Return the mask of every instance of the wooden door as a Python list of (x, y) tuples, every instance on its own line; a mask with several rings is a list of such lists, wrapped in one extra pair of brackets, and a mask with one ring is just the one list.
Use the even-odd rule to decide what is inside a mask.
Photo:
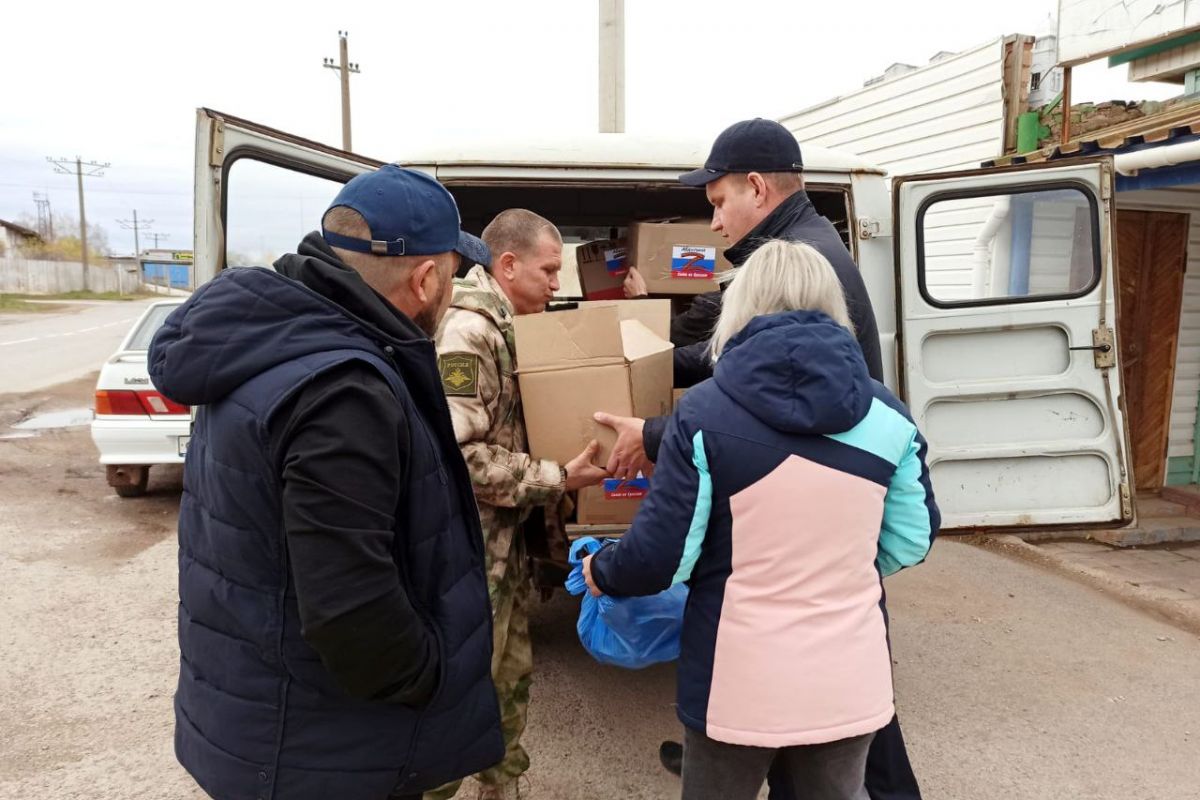
[(1189, 231), (1189, 215), (1178, 213), (1119, 209), (1117, 216), (1117, 246), (1120, 308), (1119, 335), (1123, 367), (1126, 408), (1129, 419), (1135, 482), (1137, 491), (1159, 491), (1164, 484), (1177, 346)]

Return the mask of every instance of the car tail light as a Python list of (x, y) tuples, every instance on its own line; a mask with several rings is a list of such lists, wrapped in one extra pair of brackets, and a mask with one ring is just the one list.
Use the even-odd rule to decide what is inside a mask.
[(189, 407), (178, 404), (158, 392), (152, 391), (140, 391), (135, 393), (148, 414), (157, 415), (167, 414), (178, 415), (187, 415), (190, 411)]
[(97, 390), (95, 394), (95, 411), (97, 415), (185, 415), (189, 413), (189, 407), (178, 404), (155, 391), (109, 390)]

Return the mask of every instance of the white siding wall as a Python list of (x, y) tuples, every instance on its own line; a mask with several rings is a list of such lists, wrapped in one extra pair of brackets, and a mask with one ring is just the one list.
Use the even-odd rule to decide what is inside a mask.
[[(1003, 39), (998, 39), (959, 54), (780, 119), (802, 142), (852, 153), (887, 169), (891, 175), (976, 168), (983, 162), (1002, 155), (1004, 110), (1003, 93)], [(946, 202), (931, 209), (925, 220), (930, 290), (941, 300), (969, 299), (978, 277), (973, 274), (973, 240), (993, 207), (990, 200)]]
[(1002, 155), (1003, 117), (1003, 40), (998, 39), (896, 78), (890, 79), (780, 119), (802, 142), (852, 153), (888, 169), (892, 175), (977, 167), (983, 162)]
[(1175, 377), (1168, 451), (1168, 458), (1192, 456), (1193, 450), (1193, 436), (1196, 413), (1197, 394), (1200, 390), (1200, 190), (1183, 188), (1119, 193), (1117, 197), (1118, 208), (1183, 212), (1191, 214), (1187, 269), (1185, 280), (1180, 332)]

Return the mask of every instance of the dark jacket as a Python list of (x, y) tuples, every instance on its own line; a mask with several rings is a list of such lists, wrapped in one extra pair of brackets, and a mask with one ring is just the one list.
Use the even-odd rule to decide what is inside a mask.
[(858, 345), (849, 332), (818, 311), (798, 311), (757, 317), (727, 345), (711, 378), (688, 391), (670, 421), (650, 491), (624, 538), (596, 555), (590, 569), (600, 590), (614, 597), (655, 594), (680, 581), (691, 586), (681, 635), (677, 713), (684, 724), (721, 742), (773, 748), (828, 742), (879, 730), (893, 717), (891, 667), (882, 597), (882, 577), (924, 560), (940, 522), (925, 463), (926, 445), (903, 404), (869, 375)]
[(176, 702), (176, 756), (207, 792), (218, 798), (384, 798), (390, 793), (416, 793), (490, 766), (504, 754), (491, 675), (491, 623), (477, 510), (440, 386), (432, 342), (336, 258), (317, 233), (309, 235), (294, 256), (281, 258), (276, 272), (258, 268), (226, 270), (171, 315), (150, 348), (150, 372), (157, 389), (199, 409), (187, 459), (179, 528), (181, 666)]
[[(833, 225), (817, 212), (806, 192), (798, 191), (789, 197), (755, 228), (726, 251), (726, 258), (736, 266), (740, 266), (766, 241), (780, 239), (809, 243), (830, 262), (841, 281), (851, 319), (871, 377), (883, 381), (881, 348), (875, 316), (860, 271)], [(720, 313), (722, 293), (714, 292), (697, 297), (688, 311), (672, 320), (671, 335), (676, 348), (674, 352), (674, 380), (676, 388), (687, 388), (709, 377), (712, 371), (708, 342)], [(643, 438), (647, 454), (654, 459), (666, 425), (664, 417), (647, 420)]]

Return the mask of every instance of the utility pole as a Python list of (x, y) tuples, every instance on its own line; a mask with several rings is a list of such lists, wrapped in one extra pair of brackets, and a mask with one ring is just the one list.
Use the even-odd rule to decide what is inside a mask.
[(52, 213), (50, 201), (48, 195), (38, 192), (33, 192), (33, 199), (37, 208), (37, 231), (44, 241), (48, 243), (52, 241), (54, 237)]
[(623, 133), (625, 129), (625, 67), (624, 44), (624, 0), (599, 0), (599, 132), (604, 133)]
[(126, 230), (133, 230), (135, 239), (135, 258), (140, 256), (140, 248), (139, 231), (147, 229), (153, 224), (154, 220), (142, 220), (139, 222), (136, 209), (132, 211), (132, 220), (116, 220), (121, 227)]
[(349, 79), (351, 73), (357, 74), (361, 71), (359, 64), (348, 62), (348, 32), (338, 30), (340, 55), (338, 63), (328, 57), (323, 60), (323, 67), (338, 70), (340, 74), (341, 92), (343, 150), (351, 151), (351, 127), (350, 86)]
[(76, 174), (78, 188), (80, 220), (80, 232), (84, 285), (85, 290), (90, 289), (89, 272), (89, 257), (87, 243), (87, 227), (85, 210), (83, 177), (102, 177), (103, 170), (110, 167), (111, 163), (85, 162), (78, 156), (74, 159), (56, 159), (47, 157), (47, 161), (55, 167), (56, 174)]
[(159, 241), (162, 239), (168, 239), (170, 234), (163, 233), (147, 232), (147, 236), (153, 239), (154, 243), (153, 245), (154, 249), (158, 249)]

